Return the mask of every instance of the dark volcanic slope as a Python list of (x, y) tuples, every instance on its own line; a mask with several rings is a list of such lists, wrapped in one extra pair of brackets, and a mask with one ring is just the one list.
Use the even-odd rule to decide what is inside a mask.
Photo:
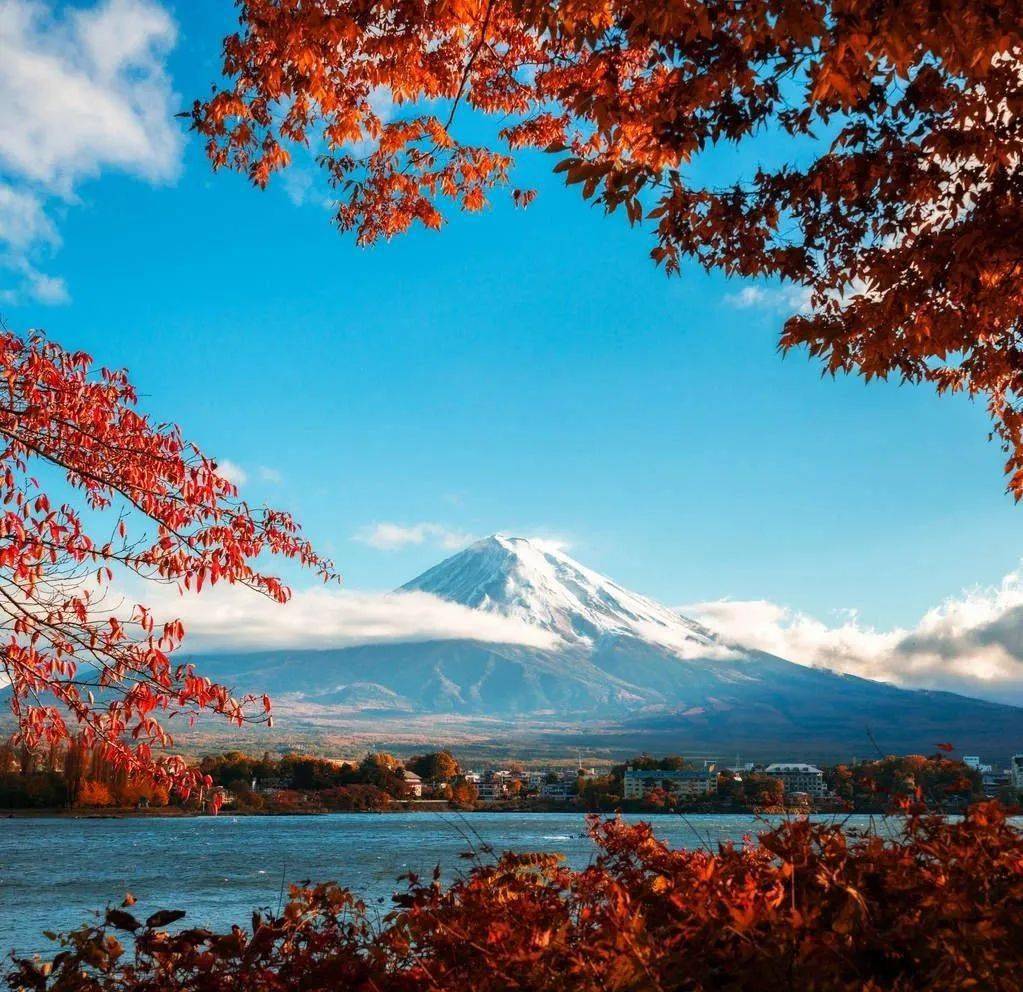
[(534, 730), (574, 725), (573, 745), (585, 740), (626, 748), (741, 751), (748, 756), (778, 754), (780, 750), (817, 757), (869, 756), (876, 752), (931, 752), (938, 741), (953, 741), (960, 750), (977, 752), (999, 760), (1019, 750), (1023, 739), (1023, 710), (939, 692), (914, 691), (797, 665), (766, 655), (728, 665), (681, 662), (643, 646), (617, 644), (586, 658), (573, 652), (562, 655), (513, 646), (453, 641), (368, 646), (328, 651), (277, 652), (208, 658), (202, 670), (242, 689), (267, 689), (308, 726), (325, 707), (337, 717), (376, 715), (382, 730), (389, 722), (397, 728), (408, 714), (495, 718), (509, 722), (528, 721)]

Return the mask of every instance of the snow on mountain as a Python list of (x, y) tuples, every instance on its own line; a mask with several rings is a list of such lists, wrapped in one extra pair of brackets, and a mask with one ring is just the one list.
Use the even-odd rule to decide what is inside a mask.
[(626, 589), (606, 577), (586, 567), (549, 542), (497, 534), (477, 542), (402, 586), (400, 592), (423, 592), (485, 612), (498, 614), (547, 629), (569, 644), (590, 646), (604, 638), (627, 636), (663, 647), (684, 658), (737, 658), (739, 653), (717, 642), (706, 628), (674, 611)]

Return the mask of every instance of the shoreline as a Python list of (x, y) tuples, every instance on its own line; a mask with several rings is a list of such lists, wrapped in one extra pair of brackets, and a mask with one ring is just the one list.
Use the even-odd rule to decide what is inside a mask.
[(419, 805), (399, 803), (382, 810), (354, 810), (298, 809), (274, 811), (222, 809), (217, 815), (198, 811), (174, 808), (85, 810), (81, 809), (51, 808), (0, 810), (0, 819), (138, 820), (159, 819), (192, 819), (225, 817), (270, 818), (289, 816), (312, 817), (339, 815), (375, 816), (408, 813), (425, 814), (429, 813), (476, 814), (480, 813), (561, 815), (568, 814), (610, 816), (619, 814), (646, 816), (732, 816), (736, 817), (802, 815), (888, 815), (881, 809), (817, 810), (800, 807), (757, 809), (653, 809), (639, 810), (615, 808), (588, 810), (574, 806), (510, 807), (504, 804), (487, 806), (461, 807), (438, 802)]

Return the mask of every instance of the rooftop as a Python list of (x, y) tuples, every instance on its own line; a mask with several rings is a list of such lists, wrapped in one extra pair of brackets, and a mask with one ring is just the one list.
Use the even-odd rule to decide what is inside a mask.
[(716, 772), (708, 770), (651, 770), (647, 769), (641, 770), (626, 769), (625, 776), (633, 778), (667, 780), (679, 780), (703, 778), (710, 776), (716, 776)]

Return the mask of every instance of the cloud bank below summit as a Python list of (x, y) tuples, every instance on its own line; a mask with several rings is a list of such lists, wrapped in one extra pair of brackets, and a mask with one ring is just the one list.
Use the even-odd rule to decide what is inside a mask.
[(198, 651), (230, 651), (276, 649), (324, 649), (375, 643), (465, 639), (549, 649), (557, 647), (560, 639), (552, 633), (516, 619), (481, 612), (420, 592), (366, 593), (326, 588), (299, 590), (287, 605), (278, 605), (245, 588), (220, 586), (204, 591), (201, 596), (187, 595), (180, 597), (172, 589), (145, 590), (141, 599), (161, 617), (181, 617), (187, 632), (185, 647), (189, 654)]
[(706, 625), (726, 641), (759, 649), (803, 665), (817, 666), (908, 687), (946, 690), (996, 701), (1023, 705), (1023, 566), (1005, 576), (997, 586), (965, 590), (926, 612), (914, 627), (881, 630), (862, 623), (854, 610), (839, 611), (841, 619), (835, 624), (767, 600), (740, 601), (726, 600), (689, 604), (679, 609)]

